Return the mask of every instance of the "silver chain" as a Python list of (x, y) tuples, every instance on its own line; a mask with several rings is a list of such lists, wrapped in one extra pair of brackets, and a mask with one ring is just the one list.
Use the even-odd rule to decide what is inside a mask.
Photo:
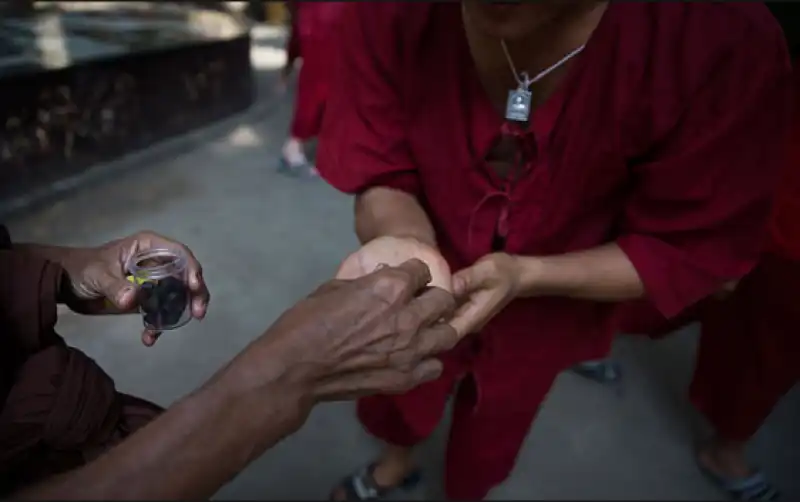
[(527, 90), (534, 84), (552, 72), (560, 67), (581, 52), (584, 48), (585, 44), (575, 49), (569, 53), (560, 60), (537, 74), (534, 78), (530, 78), (527, 72), (518, 72), (508, 50), (505, 40), (501, 38), (500, 43), (510, 68), (520, 88)]

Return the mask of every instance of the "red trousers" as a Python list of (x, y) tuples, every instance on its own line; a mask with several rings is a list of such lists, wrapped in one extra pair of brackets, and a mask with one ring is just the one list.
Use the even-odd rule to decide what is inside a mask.
[(623, 333), (643, 333), (655, 338), (663, 336), (692, 321), (701, 321), (701, 331), (695, 373), (689, 392), (690, 400), (715, 428), (718, 434), (725, 439), (746, 441), (754, 434), (778, 402), (800, 378), (800, 261), (765, 253), (757, 267), (739, 283), (735, 291), (723, 300), (709, 299), (668, 322), (647, 302), (634, 302), (621, 306), (617, 313), (617, 324)]
[(756, 432), (778, 402), (800, 378), (800, 262), (767, 253), (754, 271), (741, 281), (734, 293), (724, 301), (714, 302), (702, 314), (702, 330), (694, 379), (690, 389), (690, 397), (693, 403), (708, 419), (722, 438), (745, 441)]
[(443, 375), (436, 381), (425, 384), (403, 395), (370, 397), (359, 400), (357, 409), (360, 421), (371, 434), (390, 444), (400, 446), (413, 446), (427, 438), (434, 430), (442, 418), (447, 400), (454, 393), (452, 423), (446, 450), (444, 483), (447, 497), (452, 500), (479, 500), (484, 498), (492, 488), (506, 479), (513, 469), (517, 456), (540, 406), (547, 395), (555, 378), (562, 369), (545, 360), (529, 367), (509, 369), (508, 365), (497, 364), (474, 373), (471, 359), (465, 350), (456, 350), (443, 360), (445, 367)]

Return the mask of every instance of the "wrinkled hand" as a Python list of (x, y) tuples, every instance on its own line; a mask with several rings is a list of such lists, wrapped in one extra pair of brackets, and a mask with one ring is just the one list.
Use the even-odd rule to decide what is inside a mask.
[(458, 339), (456, 332), (446, 321), (455, 309), (455, 301), (451, 294), (439, 288), (426, 287), (431, 279), (430, 271), (422, 261), (413, 259), (394, 267), (385, 267), (353, 280), (332, 280), (324, 284), (308, 297), (283, 314), (255, 344), (253, 350), (261, 354), (265, 360), (278, 360), (290, 375), (289, 381), (304, 382), (315, 401), (347, 399), (370, 394), (403, 392), (423, 382), (437, 378), (443, 368), (434, 355), (453, 347)]
[[(65, 258), (62, 264), (72, 283), (72, 288), (77, 298), (86, 302), (85, 310), (98, 312), (104, 310), (105, 301), (112, 304), (117, 311), (123, 313), (136, 311), (137, 307), (136, 288), (126, 279), (128, 262), (137, 253), (150, 249), (169, 249), (181, 254), (187, 261), (188, 285), (191, 297), (191, 308), (193, 317), (201, 319), (206, 315), (209, 299), (209, 293), (202, 276), (202, 268), (187, 246), (152, 232), (144, 231), (131, 236), (116, 240), (95, 248), (78, 249)], [(142, 336), (143, 343), (149, 346), (155, 343), (159, 333), (145, 331)]]
[(484, 257), (471, 266), (456, 273), (453, 277), (454, 296), (461, 304), (450, 324), (456, 329), (460, 336), (477, 332), (490, 320), (518, 295), (518, 281), (519, 273), (515, 259), (510, 255), (503, 253), (494, 253)]
[(431, 276), (430, 286), (441, 288), (447, 291), (452, 291), (451, 276), (450, 269), (446, 261), (436, 249), (413, 238), (379, 237), (369, 242), (350, 255), (342, 262), (336, 275), (336, 279), (354, 279), (369, 274), (381, 266), (396, 266), (410, 259), (415, 258), (422, 261), (428, 266)]

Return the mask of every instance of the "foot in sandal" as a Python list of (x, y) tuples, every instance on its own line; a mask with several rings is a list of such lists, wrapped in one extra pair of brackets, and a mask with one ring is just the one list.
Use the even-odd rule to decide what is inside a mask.
[(709, 480), (735, 500), (750, 501), (775, 501), (780, 499), (780, 493), (769, 481), (761, 470), (752, 468), (747, 462), (745, 456), (745, 446), (743, 442), (728, 441), (716, 438), (698, 450), (697, 459), (699, 467)]
[(379, 461), (371, 464), (344, 478), (332, 492), (329, 500), (340, 501), (367, 500), (380, 500), (398, 489), (407, 490), (413, 489), (419, 482), (421, 478), (419, 470), (415, 467), (407, 449), (390, 447)]

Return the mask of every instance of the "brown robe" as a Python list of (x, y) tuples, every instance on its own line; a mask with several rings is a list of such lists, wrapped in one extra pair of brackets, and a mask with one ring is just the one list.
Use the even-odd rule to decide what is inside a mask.
[(59, 287), (64, 273), (60, 266), (31, 254), (13, 249), (6, 229), (0, 226), (0, 363), (0, 495), (6, 494), (52, 475), (76, 468), (90, 461), (157, 416), (163, 410), (155, 404), (117, 392), (113, 380), (90, 358), (79, 350), (68, 346), (55, 331)]

